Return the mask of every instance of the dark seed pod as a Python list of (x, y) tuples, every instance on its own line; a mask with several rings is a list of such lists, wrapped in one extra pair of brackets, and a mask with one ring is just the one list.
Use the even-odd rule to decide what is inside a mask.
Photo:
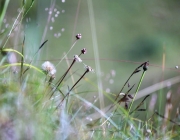
[(125, 102), (125, 109), (128, 110), (128, 104), (129, 103)]
[(146, 109), (139, 109), (136, 111), (146, 111)]
[(149, 64), (150, 63), (146, 62), (143, 67), (143, 70), (146, 71), (148, 70), (148, 66)]
[(86, 48), (83, 48), (81, 51), (82, 54), (85, 54), (87, 52)]
[(128, 93), (128, 97), (132, 99), (133, 99), (133, 96), (129, 94)]
[(142, 70), (136, 70), (134, 73), (134, 74), (140, 72)]

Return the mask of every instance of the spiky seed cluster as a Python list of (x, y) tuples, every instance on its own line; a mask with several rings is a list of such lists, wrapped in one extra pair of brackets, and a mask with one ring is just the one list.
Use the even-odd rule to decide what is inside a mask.
[(77, 41), (78, 40), (82, 38), (82, 35), (81, 34), (77, 34), (76, 37)]
[(42, 68), (48, 75), (52, 77), (53, 76), (54, 78), (56, 71), (56, 70), (53, 64), (48, 61), (47, 61), (42, 64)]
[(84, 47), (81, 51), (82, 54), (85, 54), (87, 51), (86, 47), (85, 49)]
[(74, 55), (74, 60), (77, 62), (82, 62), (81, 58), (77, 55)]
[(148, 70), (149, 62), (146, 62), (143, 66), (143, 70), (146, 71)]

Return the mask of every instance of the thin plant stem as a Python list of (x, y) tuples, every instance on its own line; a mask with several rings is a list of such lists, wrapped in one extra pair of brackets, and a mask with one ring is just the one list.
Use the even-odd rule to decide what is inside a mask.
[(59, 105), (58, 104), (57, 108), (61, 105), (65, 98), (69, 95), (72, 90), (78, 83), (86, 74), (87, 72), (88, 74), (89, 70), (86, 70), (84, 73), (79, 79), (71, 88), (71, 90), (70, 88), (68, 92), (61, 101)]
[(76, 39), (75, 41), (69, 50), (61, 59), (56, 66), (56, 67), (63, 61), (61, 60), (65, 60), (64, 59), (72, 49), (75, 45), (77, 41)]
[[(74, 85), (75, 82), (72, 71), (70, 69), (69, 73), (70, 71), (70, 75), (72, 75), (71, 78), (71, 79)], [(68, 68), (70, 66), (67, 56), (65, 58), (66, 60), (66, 64), (67, 62)], [(78, 92), (76, 91), (75, 89), (76, 93)], [(81, 54), (80, 53), (80, 55), (81, 55)]]
[(59, 83), (57, 83), (57, 87), (61, 84), (63, 80), (71, 68), (76, 61), (75, 59), (74, 59), (70, 66), (61, 79)]
[[(123, 90), (125, 86), (128, 82), (132, 76), (140, 71), (139, 68), (140, 68), (146, 64), (148, 62), (145, 62), (143, 63), (135, 69), (126, 81), (121, 89), (119, 93), (116, 97), (114, 103), (115, 101), (115, 105), (116, 103), (117, 101), (120, 95), (120, 94)], [(105, 112), (107, 112), (111, 109), (113, 108), (111, 107), (115, 106), (113, 105)]]
[[(56, 91), (56, 90), (62, 82), (66, 76), (69, 71), (76, 61), (76, 60), (75, 58), (71, 64), (68, 69), (58, 81), (55, 85), (57, 85), (55, 89), (52, 93), (50, 97), (51, 99), (52, 95), (53, 97), (54, 91)], [(81, 52), (78, 56), (80, 57), (81, 53), (82, 54)], [(66, 55), (65, 54), (65, 56), (66, 56)]]
[[(4, 17), (6, 13), (7, 8), (10, 0), (6, 0), (4, 3), (4, 5), (0, 8), (3, 8), (0, 14), (0, 30), (1, 28)], [(2, 4), (2, 3), (1, 2), (1, 4)]]
[[(23, 6), (17, 17), (14, 22), (11, 29), (8, 34), (8, 36), (3, 46), (2, 45), (2, 49), (5, 48), (6, 45), (8, 41), (13, 30), (15, 29), (16, 25), (18, 25), (18, 23), (17, 23), (19, 18), (21, 14), (21, 12), (22, 14), (24, 10), (24, 6)], [(19, 24), (21, 22), (20, 20)]]
[(141, 85), (143, 79), (145, 75), (146, 71), (143, 71), (143, 72), (138, 85), (133, 99), (130, 106), (128, 114), (130, 113), (131, 109), (137, 94)]
[[(36, 55), (37, 55), (40, 50), (48, 40), (47, 40), (45, 41), (44, 41), (35, 53), (29, 64), (30, 66), (34, 60)], [(22, 75), (26, 73), (30, 68), (31, 67), (27, 67), (23, 72)]]
[[(22, 83), (22, 81), (23, 69), (24, 57), (21, 57), (21, 62), (20, 75), (20, 83)], [(24, 49), (25, 39), (25, 35), (24, 37), (22, 47), (21, 54), (24, 55)]]
[(121, 93), (125, 86), (133, 75), (141, 70), (138, 69), (143, 66), (146, 62), (144, 62), (144, 63), (137, 67), (129, 77), (121, 89), (115, 100), (115, 102), (118, 98), (120, 93)]

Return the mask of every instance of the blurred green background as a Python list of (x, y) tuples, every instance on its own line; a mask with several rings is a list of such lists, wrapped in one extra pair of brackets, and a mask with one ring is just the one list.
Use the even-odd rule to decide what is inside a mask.
[[(25, 45), (27, 62), (30, 60), (42, 42), (48, 39), (47, 43), (42, 49), (38, 57), (37, 58), (36, 65), (40, 67), (44, 60), (48, 60), (56, 65), (62, 57), (64, 52), (67, 52), (75, 40), (75, 34), (82, 33), (82, 39), (78, 41), (67, 57), (72, 59), (74, 54), (79, 54), (82, 48), (87, 48), (87, 54), (82, 56), (83, 62), (95, 69), (95, 74), (88, 74), (86, 77), (90, 79), (97, 86), (97, 76), (99, 75), (95, 64), (96, 52), (93, 48), (94, 42), (97, 44), (99, 57), (102, 83), (103, 90), (107, 92), (118, 93), (121, 87), (132, 72), (137, 66), (146, 61), (150, 61), (150, 67), (144, 79), (140, 90), (169, 78), (174, 77), (179, 75), (180, 70), (174, 68), (180, 64), (180, 15), (180, 0), (150, 0), (116, 0), (112, 1), (108, 0), (53, 0), (37, 0), (29, 12), (23, 20), (21, 27), (19, 30), (13, 32), (14, 36), (9, 40), (7, 47), (13, 47), (16, 49), (20, 49), (24, 34), (26, 38)], [(14, 19), (18, 16), (18, 12), (22, 5), (22, 0), (16, 1), (11, 0), (8, 7), (4, 23), (1, 30), (5, 29), (8, 31), (13, 23)], [(92, 95), (97, 95), (97, 88), (94, 88), (90, 83), (81, 81), (80, 86), (76, 89), (79, 91), (92, 91)], [(84, 72), (83, 64), (78, 64), (71, 70), (76, 72), (74, 76), (75, 81)], [(68, 66), (65, 60), (58, 66), (57, 79), (64, 73)], [(178, 84), (172, 87), (173, 94), (178, 95), (173, 98), (179, 97), (180, 92)], [(130, 80), (130, 85), (137, 84), (141, 75), (138, 74)], [(162, 69), (163, 53), (165, 57), (165, 70)], [(163, 92), (162, 91), (164, 99), (169, 88), (165, 88)], [(32, 0), (27, 0), (27, 8), (30, 4)], [(67, 85), (71, 87), (72, 83), (71, 81)], [(124, 92), (129, 88), (127, 86)], [(70, 59), (68, 63), (72, 63)], [(9, 25), (6, 29), (7, 23)]]

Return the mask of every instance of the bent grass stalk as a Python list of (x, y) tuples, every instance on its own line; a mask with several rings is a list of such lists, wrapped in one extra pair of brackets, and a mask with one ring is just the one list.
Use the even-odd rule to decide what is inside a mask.
[(145, 75), (146, 71), (144, 70), (141, 77), (138, 85), (133, 99), (130, 106), (128, 113), (129, 115), (130, 112), (135, 99), (140, 87), (143, 79)]
[[(44, 74), (44, 72), (38, 68), (32, 65), (25, 63), (22, 64), (25, 66), (27, 66), (34, 69), (39, 72), (43, 74)], [(21, 63), (12, 63), (14, 64), (9, 64), (0, 66), (0, 69), (3, 68), (14, 66), (21, 66)]]

